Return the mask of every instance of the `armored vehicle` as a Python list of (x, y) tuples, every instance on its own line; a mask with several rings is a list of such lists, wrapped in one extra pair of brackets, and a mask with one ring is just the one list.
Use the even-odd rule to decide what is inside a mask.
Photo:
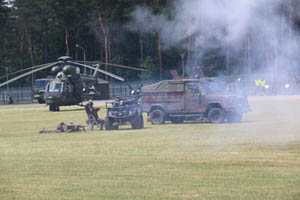
[(142, 107), (139, 101), (140, 95), (139, 96), (140, 91), (139, 89), (135, 90), (131, 89), (130, 95), (119, 97), (117, 97), (114, 101), (106, 103), (107, 113), (105, 120), (105, 129), (108, 130), (117, 130), (119, 127), (119, 125), (130, 124), (133, 129), (140, 129), (144, 128), (144, 122), (142, 112)]
[(210, 123), (222, 123), (225, 119), (229, 122), (237, 122), (241, 121), (244, 113), (250, 111), (250, 108), (247, 97), (242, 95), (230, 94), (223, 83), (215, 79), (207, 78), (202, 78), (200, 79), (189, 79), (167, 80), (162, 81), (149, 85), (143, 87), (141, 91), (143, 112), (147, 112), (149, 120), (156, 125), (165, 123), (165, 121), (170, 121), (173, 123), (181, 123), (185, 121), (200, 121), (207, 118)]

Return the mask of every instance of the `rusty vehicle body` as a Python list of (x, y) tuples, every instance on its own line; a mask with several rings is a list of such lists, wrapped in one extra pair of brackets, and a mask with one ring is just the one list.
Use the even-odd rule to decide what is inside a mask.
[(231, 94), (226, 91), (226, 88), (222, 82), (209, 78), (204, 78), (200, 79), (189, 79), (167, 80), (162, 81), (149, 85), (143, 87), (141, 91), (143, 112), (147, 112), (149, 120), (154, 124), (162, 124), (166, 121), (170, 121), (173, 123), (181, 123), (185, 121), (201, 121), (205, 119), (212, 123), (222, 123), (225, 119), (229, 122), (237, 122), (241, 121), (244, 113), (250, 111), (250, 107), (248, 104), (248, 100), (246, 96)]

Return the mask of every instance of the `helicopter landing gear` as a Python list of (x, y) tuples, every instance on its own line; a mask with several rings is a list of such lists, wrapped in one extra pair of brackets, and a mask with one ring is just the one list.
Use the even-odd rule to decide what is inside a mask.
[(60, 111), (59, 106), (55, 105), (49, 105), (49, 111), (56, 112)]

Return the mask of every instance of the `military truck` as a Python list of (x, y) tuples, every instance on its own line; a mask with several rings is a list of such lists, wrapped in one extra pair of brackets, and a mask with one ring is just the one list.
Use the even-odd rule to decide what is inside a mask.
[(142, 110), (148, 114), (148, 119), (151, 123), (156, 125), (165, 123), (165, 121), (170, 121), (173, 123), (181, 123), (185, 121), (201, 121), (205, 119), (212, 123), (222, 123), (225, 119), (229, 122), (237, 122), (241, 121), (244, 113), (250, 111), (250, 107), (248, 104), (247, 96), (231, 94), (227, 91), (225, 85), (221, 82), (211, 78), (204, 78), (200, 79), (189, 79), (165, 80), (149, 85), (142, 87), (141, 93), (142, 105)]

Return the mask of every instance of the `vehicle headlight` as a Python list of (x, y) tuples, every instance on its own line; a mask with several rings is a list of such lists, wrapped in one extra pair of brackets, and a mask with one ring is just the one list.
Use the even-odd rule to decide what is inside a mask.
[(108, 116), (112, 116), (112, 111), (108, 111)]

